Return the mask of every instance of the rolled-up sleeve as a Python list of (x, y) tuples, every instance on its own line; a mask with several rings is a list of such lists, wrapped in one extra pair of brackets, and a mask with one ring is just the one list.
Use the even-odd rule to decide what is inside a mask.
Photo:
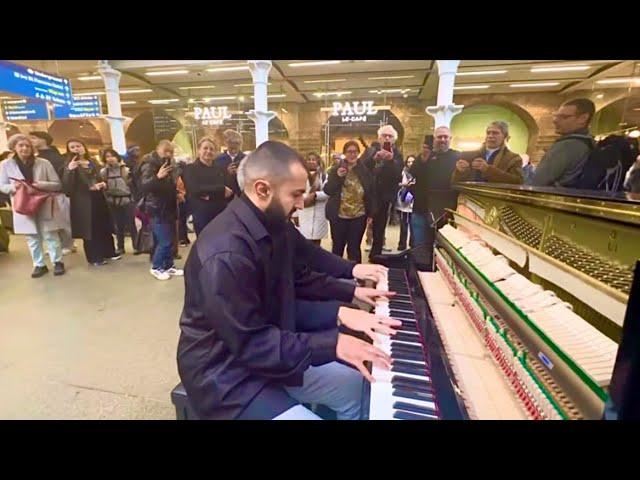
[(255, 374), (276, 379), (283, 379), (303, 372), (311, 365), (319, 365), (336, 360), (337, 329), (308, 333), (296, 333), (278, 329), (262, 312), (262, 304), (259, 293), (261, 287), (258, 280), (260, 276), (253, 263), (243, 255), (232, 253), (221, 253), (207, 260), (203, 265), (199, 275), (200, 288), (203, 293), (203, 312), (216, 334), (240, 363)]

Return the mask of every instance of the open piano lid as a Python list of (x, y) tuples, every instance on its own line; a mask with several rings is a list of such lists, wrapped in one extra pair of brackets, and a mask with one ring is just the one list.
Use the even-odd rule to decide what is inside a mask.
[(612, 378), (609, 388), (609, 400), (605, 406), (604, 420), (640, 420), (640, 261), (637, 261), (632, 285), (623, 326), (622, 338), (619, 346)]

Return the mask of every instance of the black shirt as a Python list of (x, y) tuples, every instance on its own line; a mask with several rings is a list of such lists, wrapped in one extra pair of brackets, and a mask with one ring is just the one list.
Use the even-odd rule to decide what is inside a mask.
[(182, 175), (190, 207), (195, 215), (201, 214), (207, 214), (213, 217), (221, 212), (227, 204), (225, 200), (225, 180), (227, 176), (225, 169), (213, 163), (210, 167), (198, 159), (193, 163), (185, 166)]
[(309, 270), (307, 266), (294, 261), (295, 246), (286, 224), (280, 231), (272, 229), (263, 213), (246, 198), (235, 198), (224, 211), (206, 226), (192, 248), (185, 266), (185, 300), (180, 322), (181, 333), (178, 348), (178, 369), (182, 382), (197, 415), (204, 419), (237, 419), (253, 398), (267, 386), (280, 385), (301, 385), (304, 371), (310, 366), (327, 363), (336, 360), (337, 328), (315, 332), (299, 332), (296, 325), (295, 299), (320, 300), (345, 298), (347, 293), (353, 294), (353, 287), (343, 282)]
[(414, 196), (413, 212), (425, 214), (432, 210), (440, 210), (443, 204), (446, 208), (455, 208), (457, 196), (451, 185), (451, 177), (461, 153), (451, 149), (445, 152), (433, 152), (427, 161), (423, 161), (422, 153), (417, 157), (409, 171), (416, 181), (411, 190)]
[(60, 179), (62, 179), (64, 167), (66, 162), (64, 158), (55, 147), (50, 147), (38, 151), (38, 157), (46, 159), (51, 163), (54, 168)]

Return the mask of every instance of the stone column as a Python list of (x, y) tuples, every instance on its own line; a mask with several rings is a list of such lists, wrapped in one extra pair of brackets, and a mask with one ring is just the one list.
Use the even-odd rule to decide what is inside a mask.
[(108, 122), (110, 127), (112, 146), (119, 154), (124, 155), (126, 152), (126, 144), (124, 126), (126, 119), (122, 114), (120, 99), (119, 84), (121, 73), (111, 67), (107, 61), (104, 60), (99, 62), (98, 71), (102, 77), (105, 85), (108, 113), (104, 117)]
[(464, 107), (463, 105), (454, 105), (453, 100), (454, 86), (457, 69), (460, 62), (459, 60), (437, 60), (439, 75), (439, 79), (437, 101), (437, 106), (426, 107), (426, 112), (435, 118), (435, 128), (442, 126), (450, 127), (451, 121), (454, 116), (461, 112)]
[(252, 75), (254, 87), (254, 108), (246, 114), (255, 122), (256, 147), (268, 140), (268, 123), (276, 115), (275, 112), (268, 111), (268, 102), (267, 91), (269, 71), (272, 65), (271, 61), (265, 60), (247, 61)]

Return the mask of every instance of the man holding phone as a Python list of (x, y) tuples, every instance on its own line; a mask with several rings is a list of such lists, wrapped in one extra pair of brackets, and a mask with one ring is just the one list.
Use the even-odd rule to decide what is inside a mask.
[(395, 201), (402, 177), (402, 172), (404, 165), (402, 155), (395, 146), (398, 136), (397, 131), (390, 125), (383, 125), (378, 131), (379, 142), (366, 150), (364, 157), (364, 165), (373, 172), (375, 179), (377, 206), (372, 222), (373, 238), (369, 261), (374, 260), (382, 251), (390, 207)]
[[(229, 177), (229, 184), (237, 197), (241, 192), (237, 182), (237, 170), (240, 163), (246, 156), (241, 150), (243, 142), (241, 134), (236, 131), (231, 129), (228, 129), (223, 132), (224, 139), (227, 146), (227, 150), (216, 158), (214, 162), (217, 165), (225, 169)], [(231, 201), (234, 197), (231, 197), (227, 200)]]
[(158, 280), (167, 280), (174, 276), (183, 276), (183, 271), (174, 266), (173, 243), (176, 230), (177, 214), (177, 178), (178, 174), (172, 161), (174, 150), (172, 143), (167, 140), (161, 140), (155, 151), (145, 156), (142, 162), (141, 171), (141, 193), (143, 197), (144, 208), (150, 215), (155, 247), (150, 273)]

